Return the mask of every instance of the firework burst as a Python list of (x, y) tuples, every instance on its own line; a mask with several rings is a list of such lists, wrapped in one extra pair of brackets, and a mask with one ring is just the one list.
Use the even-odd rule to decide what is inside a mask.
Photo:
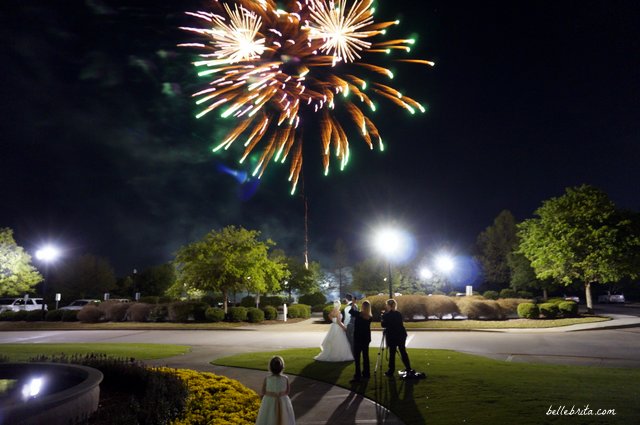
[[(238, 123), (213, 150), (227, 149), (240, 139), (244, 140), (244, 152), (240, 159), (241, 164), (260, 144), (262, 149), (252, 176), (261, 176), (270, 162), (290, 162), (289, 178), (294, 193), (302, 167), (302, 114), (311, 111), (317, 114), (320, 125), (320, 137), (324, 170), (328, 173), (332, 151), (343, 169), (349, 159), (349, 140), (335, 111), (336, 105), (344, 109), (370, 148), (383, 145), (378, 129), (362, 109), (376, 110), (371, 95), (384, 98), (412, 113), (425, 110), (421, 104), (387, 85), (377, 82), (367, 85), (366, 80), (372, 75), (394, 78), (390, 69), (369, 62), (369, 56), (388, 53), (393, 50), (410, 51), (411, 39), (377, 40), (387, 28), (399, 22), (374, 22), (372, 0), (337, 1), (319, 0), (287, 1), (284, 10), (278, 9), (272, 0), (240, 0), (227, 2), (212, 0), (211, 11), (186, 12), (204, 22), (203, 27), (182, 27), (205, 40), (179, 45), (201, 48), (200, 60), (194, 62), (200, 76), (208, 78), (208, 85), (193, 95), (201, 109), (198, 118), (218, 109), (223, 118), (233, 117)], [(405, 59), (401, 61), (433, 65), (430, 61)]]

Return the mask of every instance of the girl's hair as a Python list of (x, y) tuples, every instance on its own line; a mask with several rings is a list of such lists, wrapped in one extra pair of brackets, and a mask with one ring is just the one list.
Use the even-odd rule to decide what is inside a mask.
[(340, 309), (341, 303), (339, 300), (335, 300), (333, 303), (334, 309)]
[(367, 300), (366, 300), (362, 302), (362, 317), (367, 320), (371, 318), (372, 316), (371, 309), (371, 305), (369, 301)]
[(284, 369), (284, 361), (282, 357), (278, 356), (274, 356), (271, 360), (269, 364), (269, 370), (272, 374), (277, 375), (279, 375)]
[(391, 308), (395, 308), (397, 307), (397, 303), (396, 300), (392, 299), (388, 299), (386, 302), (386, 304), (390, 306)]

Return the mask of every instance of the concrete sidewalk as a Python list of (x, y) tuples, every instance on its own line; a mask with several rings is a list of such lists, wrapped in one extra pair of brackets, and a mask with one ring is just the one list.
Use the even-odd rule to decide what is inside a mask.
[[(351, 390), (306, 378), (289, 375), (291, 390), (290, 395), (296, 416), (296, 425), (318, 425), (322, 424), (341, 425), (374, 424), (405, 425), (395, 415), (385, 408), (360, 394), (367, 385), (375, 385), (375, 377), (354, 386)], [(246, 369), (211, 365), (209, 362), (215, 359), (216, 355), (210, 348), (203, 346), (193, 346), (191, 352), (182, 356), (146, 362), (150, 366), (166, 366), (174, 368), (184, 368), (213, 373), (237, 380), (248, 387), (259, 393), (264, 379), (269, 372)], [(383, 376), (376, 379), (389, 379)]]

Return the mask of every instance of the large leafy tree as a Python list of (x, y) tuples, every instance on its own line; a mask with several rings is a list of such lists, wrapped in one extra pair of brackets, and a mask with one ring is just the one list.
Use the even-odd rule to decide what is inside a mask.
[(519, 252), (523, 254), (530, 260), (537, 277), (541, 279), (552, 278), (566, 285), (579, 281), (584, 283), (588, 311), (593, 311), (591, 285), (595, 283), (605, 283), (618, 281), (626, 276), (634, 278), (638, 276), (639, 272), (637, 259), (640, 248), (640, 236), (637, 231), (637, 227), (629, 216), (618, 211), (612, 201), (601, 191), (591, 186), (585, 185), (574, 188), (568, 188), (563, 196), (546, 200), (535, 212), (537, 218), (529, 219), (518, 225), (520, 241)]
[[(352, 285), (354, 289), (361, 291), (366, 294), (388, 293), (389, 287), (388, 276), (389, 272), (388, 263), (379, 259), (372, 259), (370, 258), (355, 264), (353, 270), (353, 281)], [(391, 267), (393, 289), (394, 293), (405, 291), (405, 294), (409, 286), (407, 277), (402, 273), (401, 267)]]
[(290, 274), (288, 278), (284, 281), (283, 288), (288, 294), (291, 300), (293, 290), (307, 294), (321, 291), (320, 290), (320, 265), (316, 262), (311, 262), (307, 268), (304, 263), (304, 262), (295, 257), (286, 257), (285, 261)]
[(508, 286), (511, 279), (511, 272), (508, 262), (508, 258), (517, 245), (517, 232), (515, 219), (511, 212), (507, 210), (503, 210), (495, 219), (492, 225), (488, 227), (478, 236), (476, 245), (478, 250), (477, 258), (482, 265), (484, 273), (485, 281), (489, 289), (501, 289)]
[(512, 253), (508, 258), (508, 262), (511, 273), (511, 280), (510, 284), (511, 288), (517, 291), (529, 291), (527, 290), (537, 291), (542, 290), (544, 300), (548, 299), (548, 291), (554, 286), (553, 279), (549, 278), (543, 280), (538, 278), (534, 270), (531, 266), (531, 262), (521, 253)]
[(137, 275), (133, 277), (131, 282), (134, 292), (139, 292), (143, 295), (162, 295), (170, 287), (175, 283), (176, 278), (175, 269), (171, 263), (167, 263), (147, 268)]
[(115, 288), (116, 280), (114, 271), (107, 259), (89, 254), (69, 258), (59, 267), (54, 272), (52, 282), (52, 290), (61, 293), (64, 300), (70, 301), (77, 298), (101, 298), (104, 293), (110, 292)]
[(269, 239), (265, 241), (257, 240), (261, 232), (234, 226), (228, 226), (218, 231), (212, 230), (202, 240), (194, 242), (179, 249), (174, 262), (176, 267), (176, 281), (174, 288), (188, 292), (193, 290), (222, 292), (223, 296), (225, 311), (227, 310), (228, 294), (234, 291), (246, 290), (255, 293), (273, 292), (280, 289), (282, 281), (289, 275), (285, 263), (280, 258), (272, 259), (269, 255), (269, 249), (276, 244)]
[(21, 295), (32, 290), (37, 284), (43, 280), (42, 276), (31, 264), (31, 257), (22, 247), (18, 246), (13, 237), (13, 231), (8, 228), (0, 228), (0, 294), (12, 296), (15, 295)]

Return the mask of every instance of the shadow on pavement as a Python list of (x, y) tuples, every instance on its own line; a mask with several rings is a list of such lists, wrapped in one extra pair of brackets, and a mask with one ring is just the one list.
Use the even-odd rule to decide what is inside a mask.
[[(297, 380), (292, 383), (290, 390), (290, 398), (295, 399), (294, 406), (297, 417), (305, 415), (308, 412), (322, 399), (331, 388), (331, 386), (325, 385), (310, 385)], [(314, 361), (300, 371), (300, 376), (322, 376), (324, 382), (335, 385), (344, 369), (352, 364), (352, 362), (339, 362), (333, 363), (334, 367), (327, 372), (325, 362)], [(299, 397), (306, 392), (312, 393), (314, 397)]]

